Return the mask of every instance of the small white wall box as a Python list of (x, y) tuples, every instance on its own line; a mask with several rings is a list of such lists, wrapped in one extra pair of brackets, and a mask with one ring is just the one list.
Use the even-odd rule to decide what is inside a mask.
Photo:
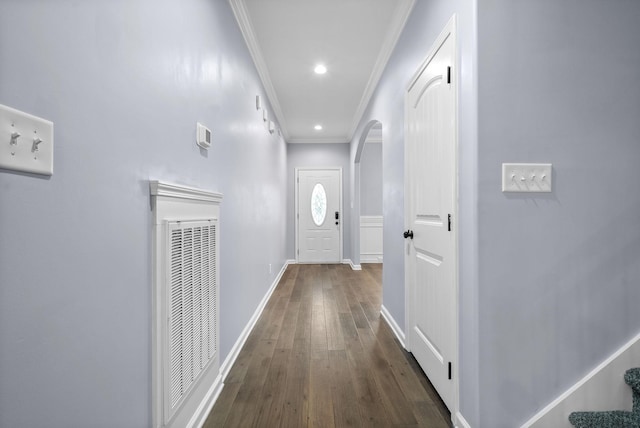
[(262, 108), (262, 104), (260, 95), (257, 95), (256, 98), (256, 110), (260, 110)]
[(208, 149), (211, 145), (211, 131), (205, 126), (198, 122), (197, 125), (196, 139), (197, 145), (204, 149)]
[(273, 121), (269, 121), (269, 133), (272, 134), (275, 132), (275, 123)]

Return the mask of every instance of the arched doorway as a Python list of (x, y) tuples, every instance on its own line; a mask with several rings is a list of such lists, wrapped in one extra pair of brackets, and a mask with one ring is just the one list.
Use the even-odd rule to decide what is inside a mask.
[(364, 263), (382, 263), (383, 258), (382, 247), (382, 123), (373, 119), (366, 125), (359, 140), (354, 160), (354, 208), (353, 213), (355, 218), (354, 225), (354, 257), (357, 257), (357, 265)]

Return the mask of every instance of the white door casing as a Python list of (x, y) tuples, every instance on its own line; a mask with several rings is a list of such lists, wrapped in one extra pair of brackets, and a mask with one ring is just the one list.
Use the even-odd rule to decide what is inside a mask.
[[(296, 254), (298, 263), (340, 263), (342, 259), (342, 225), (343, 221), (342, 202), (342, 172), (340, 168), (315, 169), (296, 168)], [(323, 213), (320, 207), (323, 200), (326, 201), (326, 208)]]
[(457, 231), (455, 220), (457, 216), (457, 110), (455, 16), (453, 17), (435, 42), (427, 58), (411, 81), (406, 96), (405, 196), (406, 236), (405, 268), (407, 321), (407, 345), (453, 415), (458, 411), (457, 349), (458, 345), (458, 301), (457, 280), (458, 276)]

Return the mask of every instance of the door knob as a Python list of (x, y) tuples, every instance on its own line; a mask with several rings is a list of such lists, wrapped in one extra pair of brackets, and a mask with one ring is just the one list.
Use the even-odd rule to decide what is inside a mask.
[(408, 230), (404, 232), (403, 235), (405, 239), (408, 238), (409, 238), (413, 239), (414, 235), (413, 236), (413, 232), (414, 231)]

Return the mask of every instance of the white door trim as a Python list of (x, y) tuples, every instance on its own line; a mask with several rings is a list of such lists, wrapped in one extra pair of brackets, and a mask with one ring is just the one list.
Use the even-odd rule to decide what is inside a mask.
[[(449, 38), (453, 40), (454, 50), (452, 69), (452, 81), (455, 92), (454, 101), (454, 158), (455, 168), (454, 175), (455, 189), (453, 213), (453, 223), (452, 232), (454, 236), (455, 247), (454, 252), (454, 282), (456, 303), (454, 316), (455, 322), (455, 330), (454, 351), (452, 357), (452, 373), (454, 393), (453, 408), (449, 409), (453, 419), (455, 415), (459, 413), (459, 392), (460, 388), (459, 367), (459, 299), (459, 238), (458, 229), (459, 209), (458, 205), (459, 193), (458, 185), (459, 165), (458, 119), (459, 113), (458, 89), (459, 75), (459, 62), (456, 32), (456, 15), (454, 14), (450, 19), (432, 45), (430, 51), (409, 82), (406, 91), (409, 92), (444, 42)], [(405, 250), (405, 326), (406, 348), (410, 352), (412, 348), (411, 337), (408, 330), (412, 326), (413, 318), (412, 304), (413, 300), (413, 290), (409, 289), (408, 254)], [(404, 159), (405, 175), (404, 180), (405, 196), (410, 185), (408, 169), (409, 159), (409, 152), (405, 149)], [(405, 230), (411, 229), (410, 208), (408, 199), (406, 196), (404, 205), (405, 213)], [(405, 135), (409, 135), (408, 106), (405, 101)]]
[(343, 262), (343, 240), (345, 217), (343, 206), (343, 176), (341, 167), (310, 168), (304, 167), (295, 167), (294, 182), (294, 193), (295, 197), (294, 204), (295, 234), (295, 257), (296, 263), (299, 263), (299, 238), (300, 234), (299, 227), (299, 214), (298, 210), (299, 198), (299, 171), (339, 171), (339, 207), (340, 217), (339, 240), (339, 263)]

